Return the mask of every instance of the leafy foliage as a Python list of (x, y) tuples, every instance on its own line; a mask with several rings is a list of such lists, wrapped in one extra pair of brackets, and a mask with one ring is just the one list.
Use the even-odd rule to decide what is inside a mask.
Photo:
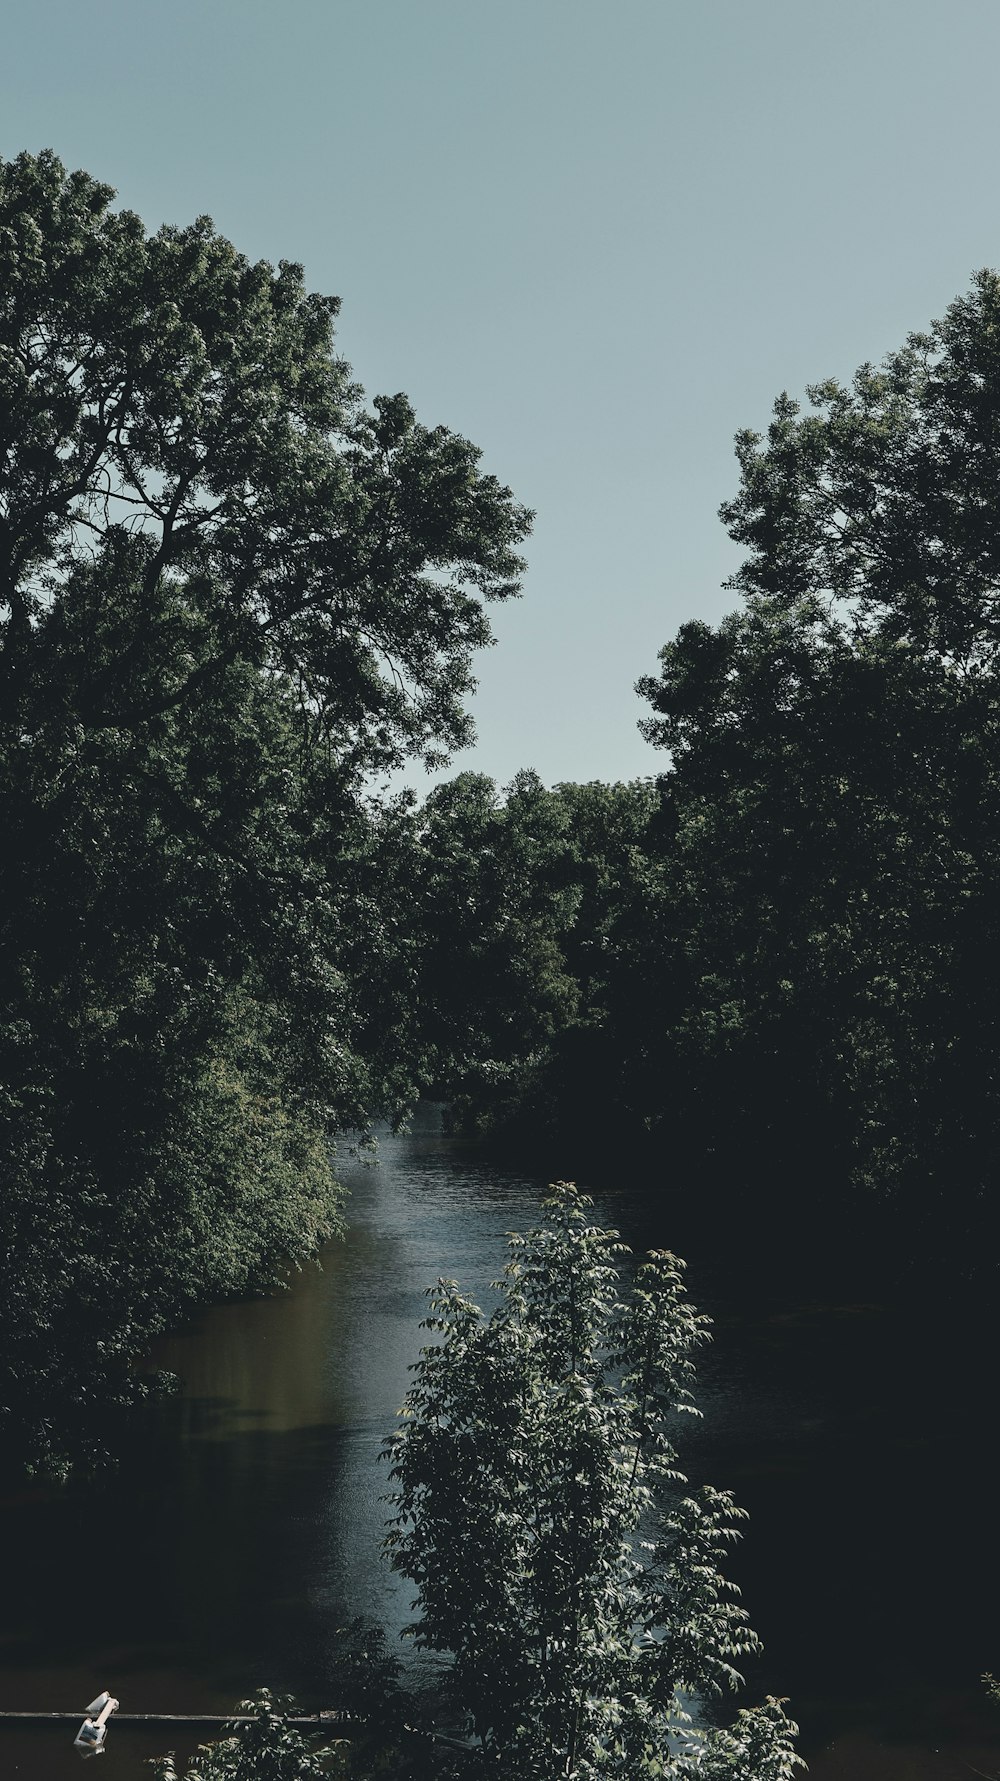
[(586, 1219), (589, 1202), (561, 1183), (546, 1204), (547, 1224), (524, 1237), (513, 1237), (496, 1309), (488, 1317), (450, 1281), (439, 1281), (427, 1326), (438, 1339), (422, 1350), (398, 1429), (385, 1450), (395, 1488), (387, 1547), (393, 1566), (417, 1586), (415, 1638), (421, 1647), (452, 1654), (449, 1687), (479, 1741), (479, 1772), (515, 1777), (625, 1775), (791, 1775), (791, 1731), (778, 1705), (742, 1716), (730, 1734), (690, 1729), (691, 1699), (718, 1694), (740, 1681), (733, 1662), (758, 1644), (720, 1566), (741, 1515), (726, 1492), (690, 1490), (678, 1469), (674, 1435), (679, 1412), (691, 1412), (692, 1357), (707, 1328), (684, 1297), (680, 1264), (668, 1252), (650, 1255), (623, 1296), (618, 1275), (626, 1247)]
[(931, 1248), (992, 1249), (992, 1187), (1000, 1161), (996, 1012), (1000, 970), (1000, 631), (1000, 512), (995, 497), (1000, 432), (999, 275), (982, 272), (941, 321), (845, 388), (829, 380), (810, 389), (807, 408), (782, 395), (767, 433), (739, 435), (740, 491), (721, 514), (748, 556), (731, 583), (745, 604), (717, 625), (686, 623), (661, 652), (659, 674), (640, 679), (646, 737), (661, 752), (659, 779), (629, 787), (561, 786), (546, 795), (559, 810), (554, 868), (565, 888), (551, 936), (553, 965), (571, 985), (553, 1021), (496, 1075), (469, 1067), (458, 1106), (471, 1124), (556, 1130), (563, 1146), (584, 1122), (590, 1136), (631, 1134), (677, 1167), (709, 1168), (722, 1193), (744, 1181), (754, 1203), (797, 1201), (802, 1179), (854, 1203), (897, 1201)]
[(650, 786), (562, 785), (549, 790), (527, 770), (502, 791), (487, 777), (468, 773), (436, 788), (421, 806), (396, 807), (380, 823), (379, 876), (382, 931), (392, 933), (376, 984), (380, 1005), (396, 1009), (428, 1091), (448, 1101), (451, 1121), (471, 1129), (543, 1124), (608, 1092), (608, 1075), (616, 1065), (603, 1035), (621, 974), (611, 930), (629, 890), (656, 795)]
[(50, 1466), (87, 1449), (111, 1399), (130, 1397), (129, 1366), (153, 1330), (200, 1296), (260, 1285), (338, 1226), (339, 1193), (325, 1149), (329, 1132), (401, 1112), (418, 1081), (403, 1022), (381, 1021), (352, 902), (374, 859), (367, 780), (413, 754), (436, 761), (470, 735), (464, 708), (473, 651), (490, 639), (484, 602), (514, 593), (528, 516), (478, 463), (476, 448), (441, 427), (421, 427), (404, 396), (378, 397), (369, 410), (332, 345), (336, 300), (306, 292), (299, 266), (251, 264), (204, 219), (148, 235), (136, 215), (111, 208), (112, 191), (46, 153), (0, 164), (0, 788), (5, 844), (0, 865), (0, 1096), (8, 1374), (0, 1395), (15, 1448)]
[(783, 609), (808, 600), (849, 612), (856, 630), (962, 666), (991, 665), (996, 658), (1000, 522), (995, 496), (1000, 440), (996, 423), (1000, 398), (1000, 274), (985, 269), (927, 332), (914, 334), (878, 368), (864, 364), (848, 388), (829, 378), (808, 388), (809, 413), (785, 394), (777, 400), (766, 439), (748, 430), (736, 437), (742, 488), (721, 512), (734, 538), (750, 552), (731, 584), (752, 599), (773, 600)]
[(563, 964), (560, 941), (575, 902), (575, 891), (565, 872), (566, 826), (562, 810), (533, 773), (519, 773), (501, 799), (491, 779), (468, 772), (433, 791), (415, 817), (410, 895), (419, 923), (417, 1000), (427, 1071), (435, 1088), (449, 1096), (474, 1094), (479, 1080), (500, 1093), (512, 1075), (574, 1012), (576, 989)]
[[(674, 1003), (668, 1021), (706, 1089), (710, 1115), (728, 1104), (737, 1130), (772, 1149), (788, 1133), (793, 1147), (819, 1143), (842, 1174), (939, 1199), (962, 1182), (965, 1224), (1000, 1158), (1000, 1112), (993, 1069), (998, 948), (995, 910), (1000, 836), (995, 819), (1000, 701), (995, 625), (997, 504), (990, 493), (1000, 399), (995, 333), (1000, 278), (985, 272), (927, 335), (915, 335), (878, 370), (863, 365), (849, 389), (830, 381), (809, 389), (811, 413), (780, 397), (766, 439), (746, 432), (737, 441), (743, 486), (721, 513), (748, 556), (731, 584), (746, 595), (746, 609), (713, 628), (687, 624), (662, 653), (660, 679), (639, 682), (654, 711), (645, 733), (672, 754), (666, 782), (676, 832), (664, 869), (676, 938), (662, 949), (657, 985)], [(679, 1050), (668, 1038), (657, 1049), (665, 1062)]]
[(215, 1744), (203, 1746), (183, 1771), (178, 1771), (172, 1754), (151, 1761), (156, 1781), (317, 1781), (331, 1774), (328, 1740), (318, 1749), (316, 1737), (305, 1738), (300, 1730), (287, 1722), (295, 1704), (287, 1698), (274, 1697), (264, 1688), (254, 1697), (239, 1704), (237, 1713), (246, 1717), (233, 1723), (229, 1734)]

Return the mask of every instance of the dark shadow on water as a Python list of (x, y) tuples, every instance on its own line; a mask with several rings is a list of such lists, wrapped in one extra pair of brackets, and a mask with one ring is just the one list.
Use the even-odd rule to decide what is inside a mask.
[[(544, 1159), (538, 1171), (447, 1136), (431, 1118), (409, 1138), (384, 1140), (376, 1169), (348, 1162), (350, 1235), (274, 1300), (218, 1307), (158, 1347), (156, 1359), (186, 1381), (175, 1401), (151, 1407), (134, 1429), (118, 1472), (97, 1484), (12, 1489), (2, 1501), (6, 1572), (0, 1603), (0, 1706), (75, 1709), (106, 1685), (135, 1711), (225, 1711), (260, 1683), (295, 1693), (307, 1706), (336, 1704), (336, 1629), (358, 1613), (398, 1628), (407, 1615), (409, 1587), (397, 1588), (378, 1556), (386, 1479), (377, 1454), (404, 1393), (428, 1286), (443, 1273), (484, 1299), (504, 1259), (504, 1233), (533, 1223), (546, 1178), (573, 1174), (594, 1190), (598, 1220), (617, 1223), (636, 1247), (669, 1246), (688, 1258), (691, 1296), (716, 1322), (699, 1370), (703, 1421), (686, 1423), (682, 1460), (693, 1478), (730, 1487), (752, 1514), (732, 1567), (766, 1651), (750, 1670), (748, 1695), (788, 1694), (817, 1781), (967, 1781), (969, 1765), (1000, 1773), (1000, 1718), (979, 1689), (980, 1672), (1000, 1667), (994, 1588), (1000, 1569), (1000, 1529), (994, 1521), (996, 1331), (993, 1293), (902, 1277), (885, 1262), (888, 1244), (798, 1206), (774, 1229), (760, 1230), (743, 1191), (744, 1218), (724, 1217), (708, 1186), (611, 1158)], [(0, 1771), (50, 1781), (67, 1772), (63, 1733), (0, 1733)], [(121, 1756), (132, 1749), (123, 1726), (113, 1733)], [(142, 1753), (169, 1747), (155, 1734)]]
[[(327, 1518), (331, 1491), (335, 1494), (352, 1431), (324, 1428), (172, 1440), (168, 1419), (136, 1445), (117, 1473), (98, 1485), (70, 1488), (62, 1499), (21, 1508), (17, 1541), (6, 1546), (2, 1647), (5, 1695), (27, 1708), (72, 1707), (92, 1695), (91, 1677), (107, 1677), (136, 1710), (224, 1710), (257, 1685), (292, 1690), (315, 1704), (326, 1704), (330, 1687), (330, 1600), (342, 1597), (343, 1581)], [(218, 1427), (219, 1406), (193, 1406), (192, 1426)]]

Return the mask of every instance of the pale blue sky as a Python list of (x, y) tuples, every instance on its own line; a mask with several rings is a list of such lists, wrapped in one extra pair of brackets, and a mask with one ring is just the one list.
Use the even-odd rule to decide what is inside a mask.
[(249, 256), (302, 260), (311, 286), (341, 295), (340, 346), (370, 394), (406, 390), (426, 423), (445, 422), (483, 447), (484, 462), (538, 512), (522, 601), (495, 611), (496, 647), (479, 659), (478, 747), (455, 760), (504, 780), (531, 765), (547, 780), (626, 778), (657, 771), (658, 758), (638, 736), (634, 681), (686, 617), (718, 618), (734, 601), (719, 586), (737, 558), (715, 514), (736, 483), (731, 439), (738, 426), (764, 426), (774, 395), (881, 356), (943, 309), (979, 265), (1000, 263), (1000, 4), (995, 0), (509, 0), (27, 0), (7, 9), (0, 66), (0, 154), (46, 146), (112, 184), (150, 227), (206, 213)]

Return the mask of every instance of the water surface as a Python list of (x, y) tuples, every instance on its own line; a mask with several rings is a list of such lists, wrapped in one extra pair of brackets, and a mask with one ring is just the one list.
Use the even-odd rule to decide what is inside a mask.
[[(405, 1392), (428, 1287), (442, 1273), (482, 1296), (503, 1265), (505, 1232), (534, 1222), (545, 1179), (442, 1136), (429, 1109), (409, 1137), (382, 1140), (377, 1166), (348, 1162), (350, 1233), (274, 1299), (218, 1307), (157, 1347), (156, 1360), (182, 1377), (182, 1391), (139, 1431), (114, 1478), (61, 1491), (27, 1488), (3, 1503), (5, 1588), (0, 1596), (0, 1706), (77, 1709), (106, 1685), (133, 1711), (216, 1711), (263, 1683), (315, 1706), (336, 1703), (336, 1629), (358, 1613), (385, 1622), (394, 1634), (408, 1616), (409, 1586), (390, 1577), (379, 1557), (386, 1480), (377, 1455)], [(996, 1468), (989, 1319), (863, 1290), (809, 1253), (770, 1273), (723, 1241), (718, 1219), (677, 1189), (656, 1204), (628, 1180), (595, 1183), (599, 1214), (639, 1244), (672, 1245), (687, 1252), (692, 1296), (715, 1316), (716, 1338), (701, 1367), (702, 1422), (691, 1426), (685, 1457), (693, 1476), (731, 1487), (753, 1515), (734, 1567), (767, 1650), (750, 1674), (751, 1694), (789, 1694), (813, 1776), (823, 1781), (967, 1781), (970, 1769), (1000, 1774), (1000, 1717), (983, 1700), (977, 1676), (1000, 1663), (994, 1594), (1000, 1555), (991, 1502)], [(0, 1732), (0, 1773), (53, 1781), (77, 1768), (69, 1731)], [(140, 1781), (143, 1755), (191, 1740), (113, 1727), (99, 1776)]]

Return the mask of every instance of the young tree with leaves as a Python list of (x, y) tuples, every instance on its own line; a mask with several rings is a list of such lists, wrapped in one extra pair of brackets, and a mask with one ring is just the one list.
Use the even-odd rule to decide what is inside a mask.
[(387, 1547), (393, 1567), (417, 1586), (416, 1644), (451, 1655), (449, 1686), (455, 1706), (470, 1720), (478, 1745), (477, 1772), (517, 1778), (667, 1775), (778, 1781), (793, 1774), (793, 1728), (776, 1703), (741, 1715), (729, 1732), (691, 1727), (693, 1705), (738, 1683), (735, 1659), (758, 1646), (721, 1566), (741, 1513), (726, 1492), (688, 1489), (673, 1443), (679, 1412), (692, 1413), (693, 1354), (707, 1330), (684, 1296), (680, 1264), (668, 1253), (652, 1253), (625, 1291), (619, 1273), (629, 1253), (614, 1233), (590, 1224), (587, 1200), (562, 1183), (545, 1206), (546, 1224), (526, 1236), (513, 1236), (496, 1308), (488, 1317), (450, 1281), (439, 1281), (426, 1326), (437, 1338), (422, 1351), (398, 1429), (385, 1449), (395, 1493)]

